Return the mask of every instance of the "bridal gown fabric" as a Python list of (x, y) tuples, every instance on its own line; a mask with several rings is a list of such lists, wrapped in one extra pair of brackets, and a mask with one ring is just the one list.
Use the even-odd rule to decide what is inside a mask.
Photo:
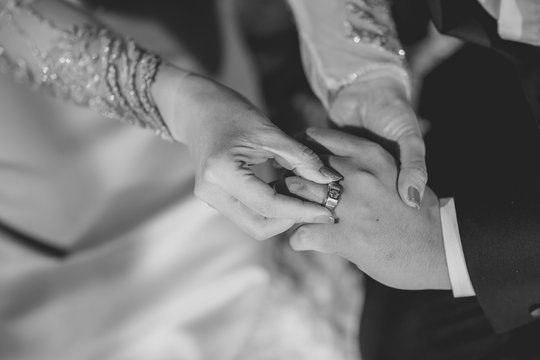
[[(0, 232), (0, 359), (13, 360), (54, 359), (99, 360), (308, 359), (357, 359), (356, 338), (361, 300), (359, 280), (348, 264), (334, 257), (292, 252), (285, 241), (279, 239), (257, 242), (249, 238), (217, 212), (193, 197), (194, 173), (187, 150), (181, 146), (162, 141), (144, 131), (103, 119), (90, 112), (11, 83), (9, 79), (0, 78), (0, 219), (45, 243), (64, 249), (70, 254), (64, 259), (52, 258), (29, 250)], [(186, 51), (175, 54), (175, 61), (186, 67), (197, 67)]]

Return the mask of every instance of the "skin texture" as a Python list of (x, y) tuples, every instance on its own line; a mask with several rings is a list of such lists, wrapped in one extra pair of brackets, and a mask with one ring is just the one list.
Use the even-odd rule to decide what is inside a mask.
[[(154, 95), (159, 108), (175, 139), (189, 147), (196, 169), (196, 195), (230, 219), (246, 232), (257, 239), (266, 239), (287, 230), (297, 223), (333, 223), (331, 213), (319, 205), (278, 194), (254, 175), (249, 166), (273, 160), (301, 177), (314, 183), (323, 184), (336, 180), (338, 176), (324, 171), (324, 164), (313, 151), (284, 134), (257, 109), (239, 94), (207, 78), (166, 67), (159, 72)], [(394, 79), (381, 77), (356, 83), (342, 90), (333, 101), (329, 110), (332, 118), (341, 125), (366, 129), (378, 136), (396, 143), (399, 147), (400, 167), (398, 180), (395, 185), (404, 204), (418, 210), (424, 192), (427, 175), (424, 158), (425, 151), (418, 122), (407, 98), (404, 87)], [(417, 196), (410, 196), (414, 188)]]
[[(165, 93), (157, 91), (156, 100), (170, 98), (163, 105), (163, 114), (172, 131), (174, 138), (188, 146), (196, 169), (195, 194), (234, 222), (243, 230), (255, 238), (263, 240), (285, 231), (297, 223), (333, 223), (330, 211), (320, 205), (279, 194), (270, 186), (254, 175), (251, 166), (273, 160), (302, 177), (316, 183), (323, 184), (338, 179), (338, 175), (325, 171), (323, 162), (312, 150), (287, 136), (246, 99), (232, 90), (209, 79), (189, 73), (176, 80), (174, 68), (170, 77), (161, 74), (161, 79), (171, 87), (163, 86)], [(172, 108), (166, 104), (175, 104)]]
[[(397, 143), (399, 150), (400, 167), (397, 184), (398, 191), (404, 203), (412, 207), (418, 208), (422, 199), (427, 181), (427, 173), (425, 161), (425, 147), (417, 118), (408, 98), (404, 85), (395, 79), (388, 77), (379, 77), (369, 80), (358, 81), (340, 91), (330, 106), (329, 112), (332, 119), (341, 126), (357, 127), (366, 129), (380, 137)], [(417, 190), (417, 196), (410, 197)]]
[[(329, 150), (333, 154), (328, 156), (328, 164), (345, 177), (341, 183), (344, 188), (343, 196), (335, 212), (340, 222), (334, 225), (306, 224), (298, 227), (291, 237), (290, 242), (293, 248), (299, 251), (310, 250), (339, 255), (351, 261), (367, 274), (385, 285), (401, 289), (451, 289), (444, 250), (439, 205), (436, 195), (427, 186), (420, 211), (404, 204), (396, 190), (398, 172), (393, 157), (380, 146), (367, 140), (338, 131), (325, 129), (309, 129), (308, 136)], [(318, 203), (322, 202), (326, 195), (327, 187), (298, 177), (291, 177), (284, 180), (288, 191), (302, 198)]]

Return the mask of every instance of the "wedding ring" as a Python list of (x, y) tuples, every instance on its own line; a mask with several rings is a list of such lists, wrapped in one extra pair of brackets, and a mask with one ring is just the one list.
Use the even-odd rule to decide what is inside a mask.
[(322, 203), (322, 205), (333, 212), (334, 212), (334, 210), (338, 205), (342, 195), (343, 191), (343, 187), (337, 182), (330, 182), (328, 185), (328, 189), (326, 198), (325, 199)]

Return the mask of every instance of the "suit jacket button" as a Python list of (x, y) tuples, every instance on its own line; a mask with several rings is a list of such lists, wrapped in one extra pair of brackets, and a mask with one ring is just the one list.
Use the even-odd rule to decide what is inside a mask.
[(531, 317), (535, 318), (540, 318), (540, 304), (536, 304), (532, 306), (531, 307), (529, 310)]

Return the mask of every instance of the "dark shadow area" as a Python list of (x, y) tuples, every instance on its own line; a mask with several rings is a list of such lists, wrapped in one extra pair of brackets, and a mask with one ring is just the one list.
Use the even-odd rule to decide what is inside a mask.
[(235, 4), (237, 11), (239, 25), (245, 42), (255, 65), (263, 97), (270, 119), (287, 134), (294, 135), (305, 130), (309, 126), (317, 125), (322, 126), (326, 118), (324, 110), (312, 91), (304, 73), (300, 53), (298, 35), (292, 14), (283, 0), (236, 0)]
[(217, 5), (216, 0), (184, 0), (180, 1), (160, 0), (84, 0), (86, 5), (92, 8), (101, 8), (129, 15), (154, 19), (170, 31), (196, 58), (204, 67), (208, 71), (213, 74), (219, 71), (224, 55), (223, 42), (221, 38)]

